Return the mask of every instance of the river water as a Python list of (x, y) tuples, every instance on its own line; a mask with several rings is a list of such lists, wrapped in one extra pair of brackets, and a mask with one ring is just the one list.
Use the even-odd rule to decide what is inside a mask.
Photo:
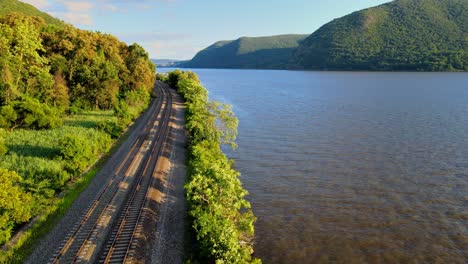
[(213, 99), (232, 104), (240, 121), (237, 151), (228, 154), (236, 160), (236, 167), (242, 174), (242, 181), (250, 193), (249, 197), (258, 220), (256, 224), (256, 255), (266, 263), (465, 263), (468, 259), (468, 73), (362, 73), (229, 70), (195, 70)]

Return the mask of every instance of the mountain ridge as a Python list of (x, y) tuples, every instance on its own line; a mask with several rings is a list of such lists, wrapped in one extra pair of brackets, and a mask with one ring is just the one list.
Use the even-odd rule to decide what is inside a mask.
[(436, 71), (468, 70), (468, 0), (398, 0), (389, 3), (355, 12), (327, 23), (305, 39), (294, 53), (290, 61), (290, 67), (296, 69), (329, 70), (413, 70)]
[[(217, 68), (264, 69), (321, 70), (421, 71), (468, 71), (468, 0), (398, 0), (354, 12), (326, 23), (310, 35), (294, 35), (305, 36), (295, 40), (297, 45), (291, 42), (287, 48), (276, 49), (274, 39), (281, 36), (250, 38), (244, 37), (229, 41), (219, 41), (201, 51), (190, 61), (180, 66), (190, 68)], [(263, 47), (244, 51), (245, 42), (254, 42), (249, 45)], [(263, 41), (269, 42), (268, 45), (254, 43)]]
[(286, 35), (282, 35), (258, 37), (242, 37), (235, 40), (224, 40), (216, 42), (205, 49), (197, 53), (192, 60), (182, 65), (183, 67), (204, 68), (257, 68), (276, 69), (285, 68), (294, 49), (299, 46), (299, 42), (307, 37), (307, 35), (293, 34)]

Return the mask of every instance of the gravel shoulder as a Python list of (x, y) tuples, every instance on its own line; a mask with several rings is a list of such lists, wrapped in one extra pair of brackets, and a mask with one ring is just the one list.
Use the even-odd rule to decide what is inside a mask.
[(159, 263), (182, 264), (184, 260), (185, 234), (186, 226), (185, 222), (187, 209), (184, 186), (186, 179), (187, 170), (186, 166), (187, 144), (187, 137), (185, 127), (185, 107), (181, 96), (172, 89), (174, 102), (173, 105), (175, 111), (171, 124), (171, 131), (168, 142), (169, 146), (165, 156), (162, 160), (163, 164), (162, 172), (158, 177), (160, 184), (158, 187), (158, 195), (159, 207), (157, 213), (157, 221), (152, 224), (154, 239), (148, 246), (146, 253), (146, 263)]

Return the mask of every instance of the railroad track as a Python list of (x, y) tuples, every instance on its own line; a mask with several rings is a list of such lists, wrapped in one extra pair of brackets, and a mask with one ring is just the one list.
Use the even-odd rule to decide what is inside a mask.
[(151, 115), (143, 130), (136, 139), (130, 150), (106, 185), (101, 190), (81, 218), (72, 229), (48, 263), (124, 263), (133, 257), (136, 244), (136, 235), (141, 228), (141, 220), (144, 214), (144, 209), (147, 202), (147, 193), (152, 183), (154, 170), (169, 132), (169, 125), (172, 114), (172, 98), (170, 92), (165, 84), (157, 82), (155, 86), (160, 95), (150, 107)]

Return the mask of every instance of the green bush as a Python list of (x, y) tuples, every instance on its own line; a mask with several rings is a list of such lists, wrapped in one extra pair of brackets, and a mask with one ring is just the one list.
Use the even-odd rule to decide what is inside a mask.
[(0, 244), (2, 244), (9, 240), (14, 227), (18, 224), (28, 221), (31, 217), (31, 212), (34, 205), (32, 194), (25, 192), (21, 185), (23, 181), (21, 177), (15, 172), (3, 169), (0, 169)]
[(221, 150), (217, 142), (209, 141), (203, 141), (191, 147), (190, 172), (191, 178), (186, 188), (191, 210), (190, 214), (193, 218), (193, 226), (196, 232), (197, 238), (200, 243), (200, 251), (213, 262), (232, 263), (255, 263), (251, 256), (253, 254), (252, 241), (255, 217), (250, 209), (250, 205), (244, 198), (247, 193), (243, 188), (238, 177), (239, 173), (231, 168), (231, 163)]
[(93, 155), (91, 147), (85, 139), (79, 136), (69, 134), (64, 136), (59, 143), (59, 147), (60, 155), (66, 163), (65, 168), (68, 172), (76, 175), (85, 170), (90, 163), (92, 159)]
[(127, 125), (123, 122), (119, 120), (110, 120), (108, 121), (104, 121), (97, 123), (97, 129), (103, 131), (108, 134), (113, 138), (116, 138), (120, 136), (125, 129)]
[(14, 101), (9, 105), (6, 105), (1, 108), (0, 123), (3, 128), (13, 129), (18, 127), (22, 128), (41, 129), (49, 129), (58, 127), (63, 124), (59, 111), (41, 102), (37, 99), (24, 96), (20, 100)]
[[(101, 153), (108, 150), (111, 142), (110, 138), (102, 138), (102, 141), (95, 141), (91, 138), (87, 138), (79, 135), (68, 134), (63, 137), (59, 142), (59, 157), (65, 161), (65, 168), (69, 173), (73, 175), (77, 175), (81, 173), (91, 164), (96, 160)], [(93, 141), (96, 144), (92, 144)]]
[(150, 93), (143, 87), (133, 90), (129, 90), (124, 93), (123, 97), (124, 103), (128, 106), (128, 110), (129, 114), (133, 120), (139, 116), (141, 112), (145, 110), (149, 105), (149, 104), (151, 97)]
[(167, 74), (159, 73), (157, 73), (156, 76), (156, 80), (164, 82), (167, 82)]
[(18, 118), (18, 115), (12, 105), (5, 105), (0, 108), (0, 127), (5, 128), (10, 128), (14, 126), (15, 122)]
[(4, 156), (8, 151), (8, 148), (5, 143), (5, 133), (1, 128), (0, 130), (0, 157)]
[(129, 90), (124, 93), (124, 99), (126, 104), (131, 107), (141, 107), (149, 104), (150, 94), (144, 87), (141, 87), (135, 90)]
[(116, 117), (121, 120), (125, 123), (129, 123), (132, 119), (133, 118), (130, 112), (130, 109), (126, 102), (122, 100), (119, 100), (118, 105), (117, 103), (114, 107), (114, 112)]

